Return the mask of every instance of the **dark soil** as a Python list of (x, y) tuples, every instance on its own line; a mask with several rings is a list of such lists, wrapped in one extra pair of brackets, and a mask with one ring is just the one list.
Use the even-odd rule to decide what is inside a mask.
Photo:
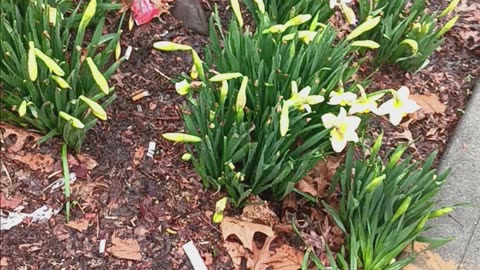
[[(73, 199), (78, 203), (72, 210), (72, 220), (85, 219), (89, 221), (88, 229), (81, 232), (66, 226), (63, 210), (47, 223), (30, 223), (26, 221), (8, 231), (1, 231), (1, 265), (8, 269), (193, 269), (181, 246), (192, 239), (211, 269), (233, 269), (232, 263), (222, 244), (222, 237), (217, 224), (210, 222), (216, 202), (224, 194), (204, 190), (200, 180), (190, 165), (180, 159), (185, 150), (182, 145), (173, 145), (160, 137), (162, 133), (180, 131), (183, 126), (180, 109), (184, 100), (176, 94), (171, 78), (175, 78), (182, 72), (189, 72), (193, 61), (186, 54), (162, 53), (153, 49), (152, 44), (159, 40), (169, 40), (190, 45), (199, 52), (208, 44), (208, 38), (185, 29), (173, 16), (163, 15), (162, 20), (126, 31), (122, 39), (122, 49), (132, 45), (134, 50), (129, 61), (123, 65), (113, 79), (118, 97), (108, 111), (109, 119), (96, 126), (89, 134), (82, 151), (99, 164), (91, 172), (81, 160), (72, 169), (79, 178), (72, 188)], [(471, 92), (474, 80), (478, 77), (480, 60), (454, 28), (442, 48), (432, 57), (431, 65), (418, 74), (407, 74), (393, 67), (386, 67), (374, 76), (371, 89), (398, 88), (405, 84), (416, 94), (433, 93), (447, 106), (446, 113), (420, 116), (406, 126), (394, 128), (383, 118), (375, 119), (376, 125), (386, 130), (387, 149), (400, 143), (416, 140), (411, 149), (417, 158), (425, 158), (433, 149), (442, 152), (461, 116)], [(5, 167), (0, 184), (5, 197), (23, 198), (24, 212), (31, 212), (43, 205), (60, 206), (64, 201), (61, 191), (50, 193), (42, 191), (47, 185), (61, 176), (59, 158), (60, 140), (55, 140), (36, 148), (27, 143), (17, 155), (29, 153), (49, 155), (54, 161), (49, 170), (33, 170), (28, 164), (20, 162), (8, 150), (11, 140), (5, 137), (2, 149), (2, 163)], [(320, 231), (331, 226), (318, 207), (308, 205), (304, 199), (292, 201), (292, 196), (287, 201), (277, 207), (276, 211), (285, 214), (285, 209), (289, 209), (306, 221), (301, 228), (304, 236), (309, 235), (312, 242)], [(107, 239), (107, 249), (113, 236), (137, 240), (143, 258), (139, 262), (115, 258), (108, 253), (99, 253), (99, 240)], [(150, 142), (157, 143), (153, 159), (146, 154)], [(226, 18), (226, 1), (218, 1), (222, 18)], [(299, 238), (291, 234), (287, 239), (292, 245), (301, 246)], [(149, 95), (135, 102), (132, 96), (144, 91)], [(210, 5), (205, 4), (205, 9), (210, 13)], [(333, 240), (332, 246), (341, 244)], [(56, 171), (56, 176), (48, 177)]]

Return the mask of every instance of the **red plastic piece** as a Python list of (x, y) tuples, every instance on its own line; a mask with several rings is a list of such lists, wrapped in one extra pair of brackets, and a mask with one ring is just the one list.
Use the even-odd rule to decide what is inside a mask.
[(131, 9), (133, 11), (134, 15), (134, 19), (137, 25), (140, 25), (145, 24), (149, 22), (154, 18), (159, 16), (160, 15), (160, 11), (155, 5), (150, 2), (150, 0), (134, 0), (132, 4)]

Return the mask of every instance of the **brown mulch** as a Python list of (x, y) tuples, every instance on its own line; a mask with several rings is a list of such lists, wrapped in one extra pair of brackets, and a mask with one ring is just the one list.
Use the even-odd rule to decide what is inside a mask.
[[(184, 54), (165, 54), (152, 49), (153, 41), (170, 40), (191, 45), (199, 52), (208, 42), (208, 38), (185, 29), (172, 16), (163, 15), (162, 20), (126, 31), (122, 39), (122, 47), (133, 46), (134, 50), (130, 60), (122, 66), (113, 79), (118, 97), (108, 111), (110, 119), (97, 125), (88, 135), (81, 155), (72, 155), (70, 164), (74, 164), (71, 169), (79, 178), (72, 186), (72, 196), (76, 204), (72, 209), (71, 223), (67, 225), (62, 211), (46, 223), (32, 223), (27, 220), (9, 231), (1, 231), (1, 244), (0, 267), (7, 269), (193, 269), (181, 246), (190, 240), (194, 242), (210, 269), (233, 269), (232, 262), (223, 245), (219, 226), (211, 222), (216, 201), (224, 194), (204, 190), (198, 177), (191, 166), (180, 158), (185, 151), (183, 145), (173, 145), (161, 138), (161, 133), (182, 130), (180, 108), (184, 100), (177, 95), (169, 78), (174, 78), (191, 67), (191, 57)], [(394, 128), (383, 118), (373, 119), (373, 125), (385, 130), (386, 148), (392, 147), (401, 142), (414, 142), (410, 149), (417, 159), (426, 157), (432, 150), (442, 151), (451, 136), (471, 94), (474, 81), (480, 74), (480, 60), (478, 52), (466, 31), (480, 31), (471, 18), (476, 11), (464, 9), (460, 14), (460, 21), (447, 36), (446, 42), (433, 56), (429, 67), (417, 74), (406, 74), (395, 67), (385, 67), (374, 75), (372, 89), (397, 88), (405, 84), (416, 94), (432, 93), (447, 107), (443, 114), (419, 114), (402, 126)], [(12, 150), (16, 138), (7, 137), (2, 143), (2, 179), (0, 183), (2, 190), (2, 208), (21, 205), (25, 212), (31, 212), (43, 205), (59, 207), (64, 203), (61, 191), (47, 192), (44, 188), (61, 176), (59, 156), (61, 143), (58, 139), (34, 148), (32, 138), (23, 142), (23, 148)], [(332, 235), (339, 233), (318, 205), (312, 205), (307, 200), (291, 195), (281, 204), (270, 205), (283, 222), (291, 221), (292, 214), (297, 220), (303, 239), (312, 244), (318, 253), (323, 246), (314, 246), (319, 241), (328, 240), (332, 247), (339, 247), (338, 237), (330, 239), (320, 233), (331, 229)], [(281, 240), (297, 247), (303, 247), (304, 243), (292, 233), (287, 232)], [(227, 17), (226, 1), (209, 1), (218, 3), (223, 18)], [(147, 156), (149, 142), (156, 142), (156, 150), (152, 158)], [(144, 91), (149, 95), (135, 102), (131, 96)], [(119, 253), (118, 247), (127, 243), (134, 243), (126, 248), (129, 254)], [(106, 252), (99, 252), (99, 242), (106, 239)], [(236, 214), (237, 210), (227, 209), (227, 217)], [(310, 178), (318, 177), (320, 168), (313, 172)], [(321, 194), (327, 186), (317, 187)], [(140, 253), (141, 261), (135, 260)]]

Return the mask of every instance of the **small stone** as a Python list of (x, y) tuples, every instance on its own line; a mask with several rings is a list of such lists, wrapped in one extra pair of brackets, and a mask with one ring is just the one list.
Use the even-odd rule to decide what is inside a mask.
[(186, 27), (196, 31), (201, 34), (208, 34), (208, 25), (206, 17), (199, 0), (177, 0), (176, 4), (172, 11), (172, 13), (177, 19), (182, 20), (182, 24)]

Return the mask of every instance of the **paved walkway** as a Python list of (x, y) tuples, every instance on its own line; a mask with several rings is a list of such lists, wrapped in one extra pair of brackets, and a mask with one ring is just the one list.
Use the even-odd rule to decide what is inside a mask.
[(432, 222), (437, 228), (432, 229), (432, 236), (455, 236), (456, 240), (428, 254), (426, 258), (420, 258), (418, 263), (423, 265), (417, 269), (454, 270), (458, 269), (469, 270), (480, 270), (480, 264), (480, 81), (479, 79), (465, 114), (455, 132), (442, 158), (440, 169), (451, 168), (452, 170), (447, 182), (443, 187), (440, 193), (438, 205), (443, 206), (463, 202), (468, 202), (476, 204), (472, 207), (456, 209), (449, 217), (444, 217)]

